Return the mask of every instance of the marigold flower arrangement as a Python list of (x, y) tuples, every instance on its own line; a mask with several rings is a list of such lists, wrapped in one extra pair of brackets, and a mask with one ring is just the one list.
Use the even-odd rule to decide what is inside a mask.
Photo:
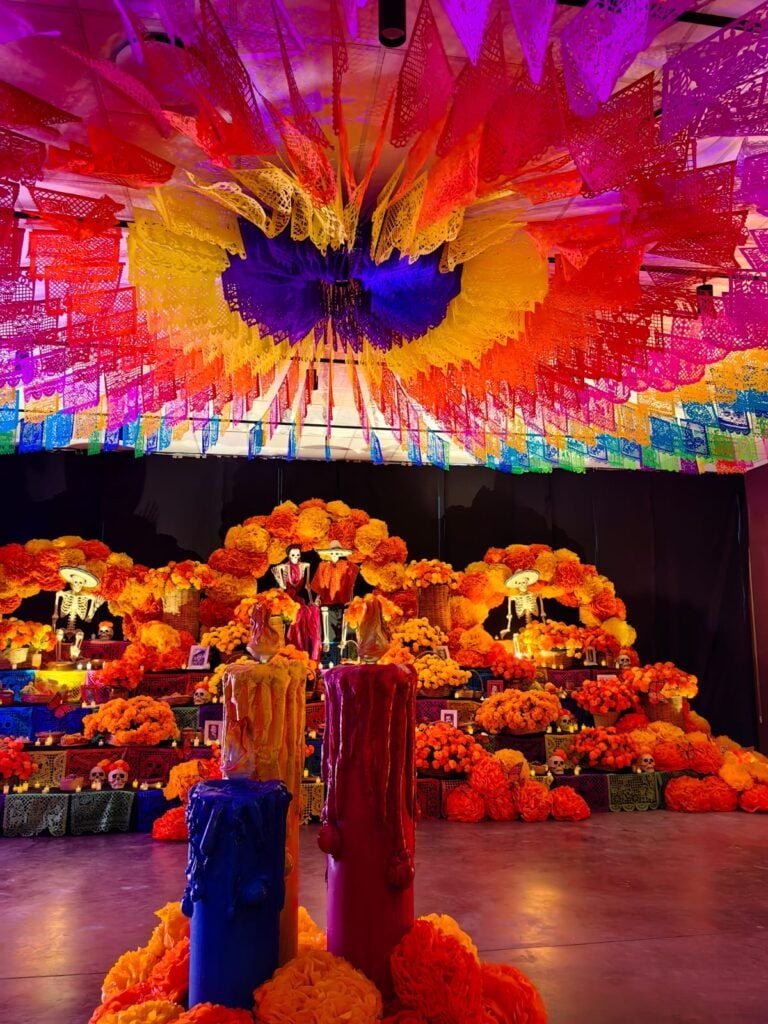
[(300, 606), (283, 590), (279, 588), (271, 588), (257, 594), (251, 604), (265, 610), (268, 616), (279, 616), (288, 624), (295, 622)]
[(599, 626), (582, 627), (582, 641), (584, 649), (592, 648), (600, 655), (613, 660), (618, 656), (621, 650), (621, 645), (618, 639)]
[(120, 658), (106, 662), (103, 668), (96, 674), (96, 678), (104, 685), (134, 690), (143, 679), (145, 671), (145, 665), (149, 659), (149, 650), (141, 643), (131, 643)]
[(455, 586), (458, 580), (458, 575), (450, 564), (437, 559), (412, 560), (406, 567), (404, 584), (406, 588), (423, 588), (434, 585), (444, 585)]
[(344, 616), (349, 626), (356, 629), (360, 626), (367, 608), (375, 602), (378, 602), (381, 615), (385, 622), (390, 622), (402, 616), (402, 609), (394, 602), (381, 594), (368, 594), (354, 597), (345, 610)]
[(697, 677), (678, 668), (671, 661), (663, 663), (659, 662), (639, 667), (631, 667), (622, 671), (622, 678), (639, 693), (648, 694), (651, 701), (668, 700), (683, 698), (692, 699), (698, 692), (698, 682)]
[(450, 773), (467, 773), (478, 760), (489, 755), (477, 740), (446, 722), (421, 723), (416, 729), (415, 761), (417, 772)]
[(428, 653), (415, 660), (415, 667), (418, 675), (417, 688), (427, 693), (447, 687), (453, 690), (458, 689), (466, 685), (472, 674), (468, 671), (462, 670), (457, 662), (450, 658), (445, 659), (433, 654)]
[(416, 655), (432, 650), (436, 647), (446, 645), (448, 637), (446, 633), (438, 627), (431, 625), (426, 618), (411, 618), (396, 623), (391, 630), (392, 646), (396, 645), (408, 649), (412, 654)]
[(117, 699), (109, 701), (103, 705), (94, 713), (86, 716), (83, 721), (83, 734), (90, 740), (98, 734), (110, 734), (113, 745), (157, 745), (166, 740), (178, 739), (180, 733), (171, 709), (167, 704), (146, 696), (139, 696), (127, 699)]
[(48, 652), (53, 650), (56, 644), (56, 639), (55, 634), (50, 625), (37, 622), (28, 622), (27, 625), (33, 630), (29, 645), (33, 650), (41, 652)]
[(579, 707), (593, 714), (608, 714), (614, 712), (622, 712), (638, 706), (638, 700), (637, 693), (627, 681), (617, 676), (612, 676), (600, 679), (588, 679), (583, 681), (580, 688), (572, 693), (572, 697)]
[(29, 646), (34, 635), (33, 624), (14, 617), (0, 620), (0, 650), (4, 651), (15, 648), (23, 648)]
[(583, 648), (583, 632), (580, 627), (550, 620), (546, 622), (533, 621), (518, 632), (520, 646), (533, 658), (550, 655), (555, 651), (562, 652), (570, 657), (581, 655)]
[(483, 729), (492, 734), (497, 734), (505, 730), (522, 733), (541, 732), (560, 717), (563, 709), (557, 696), (542, 690), (526, 690), (509, 689), (490, 697), (481, 704), (476, 713), (476, 721)]
[(487, 653), (487, 664), (494, 677), (503, 679), (508, 682), (513, 682), (523, 687), (529, 685), (534, 681), (536, 674), (536, 664), (530, 659), (516, 655), (513, 649), (503, 641), (494, 643)]
[(146, 584), (156, 598), (160, 599), (171, 590), (187, 590), (191, 589), (200, 590), (206, 589), (213, 581), (213, 574), (207, 564), (191, 560), (185, 560), (181, 562), (173, 561), (162, 567), (149, 569), (145, 580)]
[(588, 767), (597, 767), (614, 771), (618, 771), (630, 766), (638, 755), (638, 748), (631, 734), (618, 733), (614, 727), (597, 727), (585, 729), (576, 734), (569, 753), (573, 763), (585, 762)]
[(153, 620), (138, 624), (135, 636), (136, 642), (146, 649), (145, 667), (151, 671), (159, 671), (186, 667), (190, 647), (196, 642), (191, 634), (183, 630), (179, 630), (167, 623), (157, 620)]
[(202, 645), (214, 647), (223, 654), (230, 654), (239, 648), (245, 646), (249, 640), (251, 631), (249, 626), (239, 622), (233, 621), (224, 625), (213, 627), (202, 634), (201, 641)]
[(2, 735), (0, 739), (0, 776), (5, 779), (16, 778), (25, 781), (38, 769), (38, 765), (33, 762), (30, 756), (24, 749), (24, 740), (18, 739)]

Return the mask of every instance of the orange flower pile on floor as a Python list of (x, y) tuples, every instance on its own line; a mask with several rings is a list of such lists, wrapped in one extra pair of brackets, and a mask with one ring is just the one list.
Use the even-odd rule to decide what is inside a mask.
[(538, 822), (547, 820), (552, 810), (552, 794), (546, 786), (540, 783), (529, 781), (517, 788), (515, 795), (515, 805), (521, 819), (526, 822)]
[(259, 1024), (337, 1024), (342, 1021), (349, 1021), (355, 1024), (374, 1024), (380, 1019), (382, 1011), (381, 995), (375, 985), (345, 960), (323, 950), (311, 950), (301, 954), (276, 971), (270, 980), (254, 991), (254, 1014)]
[(153, 822), (151, 833), (153, 840), (175, 842), (180, 841), (188, 842), (189, 834), (186, 819), (186, 806), (178, 806), (170, 809)]
[(622, 678), (639, 693), (647, 694), (658, 700), (668, 700), (674, 698), (694, 698), (698, 692), (698, 678), (678, 668), (671, 662), (658, 662), (639, 667), (631, 667), (622, 671)]
[(504, 642), (495, 642), (487, 652), (486, 663), (494, 677), (503, 679), (508, 682), (513, 682), (523, 687), (532, 683), (536, 675), (536, 665), (531, 659), (517, 656), (511, 648)]
[(445, 797), (443, 810), (446, 818), (451, 821), (467, 823), (478, 823), (486, 818), (486, 804), (482, 796), (468, 784), (463, 784), (452, 789)]
[(588, 679), (583, 681), (579, 689), (575, 690), (571, 695), (577, 705), (592, 714), (606, 714), (614, 712), (622, 712), (637, 706), (638, 702), (637, 693), (627, 681), (616, 676), (611, 676), (600, 679)]
[(30, 756), (24, 749), (24, 740), (18, 739), (2, 735), (0, 739), (0, 776), (4, 779), (18, 778), (22, 781), (27, 780), (33, 772), (37, 771), (38, 765), (33, 762)]
[(481, 704), (476, 713), (476, 722), (490, 734), (497, 734), (506, 730), (519, 733), (531, 733), (543, 731), (562, 715), (562, 707), (559, 700), (554, 694), (540, 690), (530, 690), (524, 691), (510, 689), (491, 696)]
[(559, 821), (577, 821), (587, 819), (591, 814), (590, 808), (584, 799), (572, 786), (558, 786), (551, 790), (552, 804), (552, 817)]
[(638, 748), (631, 734), (618, 733), (614, 727), (598, 727), (585, 729), (575, 735), (570, 751), (571, 758), (574, 763), (583, 762), (587, 767), (618, 771), (630, 766), (638, 754)]
[(665, 804), (668, 810), (690, 812), (733, 811), (738, 807), (739, 794), (718, 776), (710, 776), (700, 779), (686, 776), (669, 779), (665, 791)]
[(98, 734), (107, 734), (111, 736), (111, 742), (116, 746), (137, 745), (157, 745), (166, 740), (179, 738), (180, 733), (171, 709), (167, 704), (146, 696), (140, 696), (127, 699), (121, 698), (109, 701), (92, 714), (85, 716), (83, 723), (83, 734), (90, 740)]
[(475, 1024), (482, 1020), (482, 985), (480, 964), (477, 959), (457, 938), (444, 932), (429, 921), (417, 920), (392, 953), (391, 959), (392, 975), (396, 995), (403, 1007), (417, 1011), (428, 1021), (449, 1021), (453, 1024)]
[(759, 783), (754, 785), (750, 788), (739, 794), (739, 806), (742, 810), (752, 813), (759, 812), (768, 813), (768, 783)]
[(478, 760), (488, 755), (484, 748), (472, 737), (446, 722), (421, 723), (416, 728), (415, 761), (417, 773), (430, 772), (444, 774), (467, 773)]

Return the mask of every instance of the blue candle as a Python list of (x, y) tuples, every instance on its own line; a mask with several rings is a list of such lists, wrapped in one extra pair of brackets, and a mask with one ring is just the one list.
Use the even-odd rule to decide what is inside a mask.
[(190, 839), (187, 882), (182, 903), (183, 912), (191, 918), (189, 1007), (201, 1002), (211, 1002), (233, 1008), (252, 1009), (254, 989), (269, 979), (278, 966), (279, 942), (279, 917), (285, 895), (284, 881), (286, 814), (292, 796), (280, 781), (257, 782), (239, 779), (201, 782), (191, 790), (187, 813)]

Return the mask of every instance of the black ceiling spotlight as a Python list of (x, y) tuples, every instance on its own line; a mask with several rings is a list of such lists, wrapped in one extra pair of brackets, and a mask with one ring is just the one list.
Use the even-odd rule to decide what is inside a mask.
[(379, 41), (383, 46), (392, 48), (401, 46), (406, 40), (406, 0), (378, 0), (378, 7)]
[(706, 283), (702, 283), (696, 287), (697, 305), (697, 310), (699, 314), (712, 315), (714, 308), (713, 297), (714, 299), (714, 290), (713, 285)]

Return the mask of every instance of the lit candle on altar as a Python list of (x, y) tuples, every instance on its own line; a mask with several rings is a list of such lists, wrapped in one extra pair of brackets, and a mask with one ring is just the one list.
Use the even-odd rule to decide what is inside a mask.
[(178, 747), (178, 742), (175, 740), (173, 740), (171, 745), (173, 749)]
[(77, 793), (81, 792), (82, 788), (82, 786), (81, 785), (77, 785), (75, 788), (75, 792)]
[(195, 747), (199, 747), (200, 745), (200, 740), (199, 736), (195, 736), (195, 737), (193, 741), (193, 746)]
[(189, 829), (189, 856), (186, 874), (188, 879), (182, 902), (182, 910), (190, 919), (189, 1006), (204, 1002), (252, 1010), (254, 989), (268, 980), (278, 966), (279, 944), (279, 917), (285, 894), (286, 815), (291, 798), (284, 784), (276, 780), (257, 782), (247, 779), (201, 781), (190, 792), (187, 814)]
[(49, 746), (53, 745), (53, 737), (49, 734), (46, 738), (45, 742), (45, 746)]
[(95, 791), (99, 791), (102, 787), (101, 782), (100, 780), (94, 780), (91, 784), (91, 789)]
[(146, 791), (150, 788), (149, 787), (148, 783), (144, 782), (139, 786), (140, 790), (145, 791)]
[(40, 747), (41, 745), (41, 741), (39, 737), (36, 740), (34, 745), (37, 747)]
[(574, 775), (576, 776), (580, 775), (581, 769), (579, 765), (574, 766)]
[(6, 796), (10, 791), (10, 785), (6, 783), (3, 787), (3, 792)]
[(308, 769), (304, 769), (303, 775), (305, 779), (309, 777), (309, 771)]
[(90, 671), (92, 668), (92, 663), (89, 661), (88, 660), (85, 667), (87, 671)]
[(133, 789), (137, 789), (139, 784), (137, 779), (134, 779), (132, 783), (132, 787)]
[(413, 923), (415, 782), (414, 753), (416, 672), (411, 666), (366, 664), (342, 666), (324, 675), (328, 702), (323, 757), (323, 776), (328, 787), (318, 843), (327, 856), (327, 904), (328, 950), (351, 961), (379, 987), (386, 1002), (392, 995), (390, 953)]
[(42, 788), (42, 794), (46, 794), (50, 792), (50, 786), (47, 785)]

